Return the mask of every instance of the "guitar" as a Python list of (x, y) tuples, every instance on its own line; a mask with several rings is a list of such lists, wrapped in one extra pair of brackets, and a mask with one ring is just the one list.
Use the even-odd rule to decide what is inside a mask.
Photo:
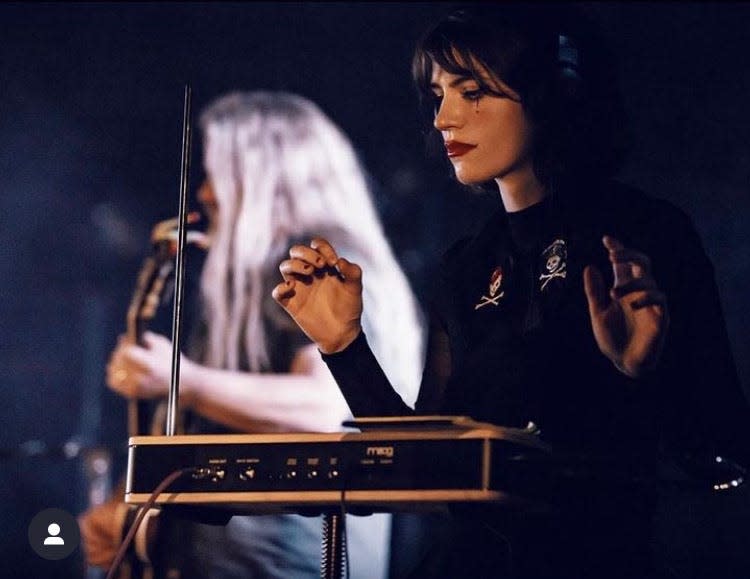
[[(158, 312), (174, 272), (178, 220), (174, 218), (160, 222), (152, 229), (151, 240), (154, 251), (143, 260), (126, 314), (126, 340), (132, 343), (143, 345), (143, 334)], [(157, 562), (156, 554), (171, 543), (169, 525), (159, 525), (159, 509), (150, 509), (140, 526), (128, 554), (121, 565), (118, 574), (118, 579), (153, 579), (159, 577), (179, 578), (182, 574), (172, 563), (163, 558)], [(138, 509), (122, 502), (125, 484), (121, 481), (107, 502), (91, 502), (85, 517), (89, 517), (90, 522), (87, 526), (94, 529), (112, 525), (116, 528), (111, 542), (119, 545), (138, 514)], [(163, 434), (166, 414), (166, 402), (159, 402), (155, 407), (149, 402), (130, 399), (128, 403), (127, 428), (129, 437), (147, 434)], [(204, 250), (208, 248), (208, 236), (200, 231), (186, 231), (186, 243), (194, 244)], [(194, 223), (200, 219), (199, 213), (190, 213), (187, 218), (188, 225)], [(109, 564), (103, 561), (90, 561), (95, 565)], [(104, 539), (97, 535), (92, 541), (100, 542)], [(93, 530), (94, 535), (102, 531)]]
[[(174, 218), (157, 223), (152, 230), (151, 240), (154, 251), (145, 258), (138, 275), (135, 289), (126, 314), (126, 339), (131, 343), (143, 345), (142, 337), (149, 323), (154, 319), (163, 300), (165, 291), (174, 272), (178, 219)], [(128, 436), (134, 436), (146, 434), (163, 434), (164, 410), (165, 403), (159, 404), (151, 417), (149, 413), (149, 403), (130, 399), (128, 406)], [(202, 249), (208, 249), (208, 236), (202, 232), (193, 230), (186, 232), (186, 243), (196, 245)], [(195, 211), (187, 216), (188, 225), (200, 220), (200, 215)]]
[[(154, 252), (145, 258), (137, 279), (136, 287), (126, 314), (126, 338), (133, 343), (143, 345), (143, 333), (156, 315), (174, 271), (177, 237), (178, 218), (158, 222), (152, 230), (151, 239)], [(156, 546), (172, 535), (161, 523), (158, 509), (151, 509), (142, 522), (135, 537), (131, 556), (128, 562), (131, 569), (128, 579), (151, 579), (154, 575), (156, 556)], [(152, 411), (148, 402), (130, 399), (128, 403), (128, 434), (132, 436), (149, 433), (153, 435), (164, 434), (167, 404), (161, 400)], [(204, 250), (208, 248), (208, 237), (200, 231), (187, 231), (186, 243), (196, 244)], [(159, 575), (176, 579), (181, 575), (177, 566), (164, 558), (160, 563), (165, 568), (159, 571)], [(121, 539), (136, 518), (139, 509), (128, 507), (121, 528)], [(198, 212), (187, 215), (187, 223), (192, 224), (200, 219)]]

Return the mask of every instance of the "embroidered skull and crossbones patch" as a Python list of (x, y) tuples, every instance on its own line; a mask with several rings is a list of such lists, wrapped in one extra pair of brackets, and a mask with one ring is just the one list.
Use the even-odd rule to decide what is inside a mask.
[(504, 297), (505, 292), (502, 287), (504, 275), (503, 274), (503, 270), (501, 266), (497, 266), (493, 271), (491, 275), (488, 290), (489, 295), (482, 295), (480, 301), (475, 306), (475, 310), (477, 310), (484, 306), (491, 304), (495, 306), (499, 306), (499, 300)]
[(539, 280), (541, 283), (540, 290), (544, 291), (550, 282), (554, 279), (563, 279), (567, 277), (567, 247), (565, 241), (561, 239), (556, 239), (542, 252), (541, 257), (543, 265)]

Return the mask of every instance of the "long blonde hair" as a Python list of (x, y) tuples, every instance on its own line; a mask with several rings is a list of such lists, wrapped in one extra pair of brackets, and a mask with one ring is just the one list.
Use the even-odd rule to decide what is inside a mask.
[(295, 94), (259, 91), (247, 93), (235, 92), (219, 98), (204, 111), (200, 119), (204, 138), (204, 165), (219, 207), (211, 248), (202, 274), (201, 289), (208, 327), (207, 364), (237, 370), (244, 360), (251, 371), (263, 371), (269, 364), (269, 346), (262, 315), (270, 298), (268, 278), (293, 242), (308, 242), (311, 236), (327, 236), (346, 257), (362, 265), (364, 272), (364, 329), (385, 371), (408, 404), (415, 400), (421, 372), (423, 341), (418, 309), (408, 284), (386, 240), (370, 197), (365, 175), (347, 138), (315, 104)]

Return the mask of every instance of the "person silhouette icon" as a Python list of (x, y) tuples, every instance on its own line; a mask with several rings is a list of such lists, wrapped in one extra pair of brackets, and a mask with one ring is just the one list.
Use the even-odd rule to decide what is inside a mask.
[(54, 523), (49, 524), (48, 529), (49, 536), (44, 539), (44, 545), (64, 545), (65, 543), (62, 537), (58, 536), (61, 530), (59, 524), (52, 522)]
[(51, 561), (60, 560), (69, 556), (77, 549), (80, 543), (80, 533), (76, 518), (70, 513), (60, 508), (48, 508), (37, 513), (29, 523), (28, 532), (29, 545), (39, 557)]

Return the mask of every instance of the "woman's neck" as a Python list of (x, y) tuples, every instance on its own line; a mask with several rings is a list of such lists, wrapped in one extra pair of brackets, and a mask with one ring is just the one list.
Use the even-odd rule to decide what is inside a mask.
[(498, 186), (504, 208), (509, 213), (518, 212), (542, 201), (546, 195), (546, 189), (538, 180), (532, 169), (526, 171), (522, 171), (514, 172), (503, 177), (495, 179)]

